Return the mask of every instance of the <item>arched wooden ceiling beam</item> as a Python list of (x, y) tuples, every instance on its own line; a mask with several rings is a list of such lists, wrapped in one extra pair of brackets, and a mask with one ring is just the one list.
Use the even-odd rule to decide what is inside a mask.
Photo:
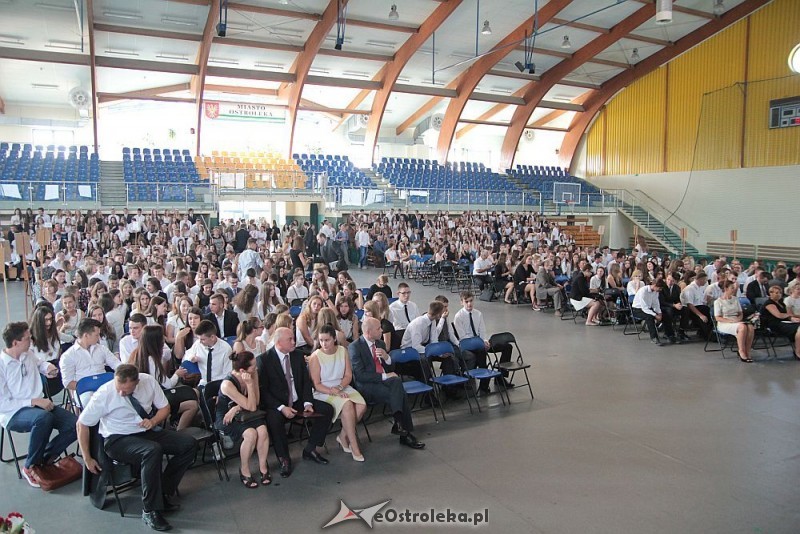
[(673, 47), (663, 49), (648, 57), (637, 64), (634, 69), (623, 72), (604, 83), (600, 89), (592, 93), (585, 103), (586, 112), (575, 116), (570, 126), (570, 130), (564, 137), (559, 153), (560, 160), (565, 166), (570, 167), (579, 143), (587, 128), (601, 108), (615, 95), (624, 88), (719, 32), (749, 15), (773, 0), (745, 0), (744, 2), (732, 8), (721, 16), (712, 20), (701, 27), (678, 40)]
[[(534, 23), (534, 17), (530, 17), (504, 38), (488, 53), (480, 57), (464, 72), (457, 79), (457, 97), (450, 100), (438, 138), (437, 149), (437, 160), (442, 163), (446, 162), (449, 150), (461, 115), (472, 93), (483, 78), (501, 60), (514, 51), (515, 44), (525, 39), (526, 32), (530, 32)], [(570, 4), (571, 0), (550, 0), (544, 7), (540, 8), (538, 15), (539, 28), (543, 26), (556, 16), (564, 8)]]
[(286, 100), (288, 104), (289, 126), (289, 143), (287, 154), (292, 154), (298, 108), (311, 66), (321, 46), (331, 29), (337, 21), (340, 1), (343, 7), (346, 6), (348, 0), (330, 0), (320, 20), (313, 29), (306, 42), (304, 51), (298, 54), (289, 72), (295, 75), (295, 81), (290, 85), (283, 83), (279, 89), (279, 97)]
[(195, 132), (196, 140), (196, 155), (200, 154), (201, 127), (202, 119), (202, 99), (208, 67), (208, 62), (210, 51), (220, 14), (220, 0), (212, 0), (203, 33), (203, 37), (195, 64), (198, 66), (198, 74), (192, 77), (190, 84), (191, 91), (196, 103), (197, 124)]
[(544, 73), (539, 81), (530, 83), (527, 87), (524, 97), (526, 104), (515, 109), (510, 126), (505, 135), (501, 150), (501, 168), (511, 168), (518, 144), (525, 128), (533, 112), (540, 104), (545, 96), (558, 82), (614, 43), (625, 37), (632, 31), (655, 15), (655, 4), (646, 4), (631, 15), (625, 18), (612, 28), (609, 33), (600, 35), (576, 52), (571, 59), (562, 61)]
[(374, 156), (381, 124), (391, 93), (400, 74), (408, 62), (428, 39), (455, 10), (462, 2), (462, 0), (452, 0), (448, 2), (440, 4), (422, 24), (418, 32), (411, 36), (400, 48), (395, 55), (394, 60), (385, 65), (378, 74), (382, 82), (382, 88), (375, 93), (372, 104), (365, 136), (364, 149), (369, 156), (370, 162), (374, 161)]

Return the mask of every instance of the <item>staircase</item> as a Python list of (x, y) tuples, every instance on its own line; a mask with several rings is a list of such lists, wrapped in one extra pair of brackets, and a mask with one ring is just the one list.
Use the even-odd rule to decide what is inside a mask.
[(383, 191), (386, 205), (396, 209), (401, 209), (406, 207), (405, 201), (401, 200), (398, 195), (394, 186), (382, 178), (370, 168), (360, 168), (360, 170), (376, 184), (378, 188)]
[(104, 208), (119, 207), (125, 207), (127, 204), (127, 191), (124, 179), (122, 162), (118, 161), (100, 161), (100, 173), (101, 177), (100, 198), (101, 204)]
[[(680, 236), (673, 231), (656, 218), (647, 210), (639, 206), (633, 206), (627, 203), (623, 203), (619, 209), (619, 211), (667, 249), (673, 255), (679, 255), (683, 252), (683, 248)], [(696, 256), (700, 253), (696, 248), (687, 242), (685, 246), (685, 254)]]

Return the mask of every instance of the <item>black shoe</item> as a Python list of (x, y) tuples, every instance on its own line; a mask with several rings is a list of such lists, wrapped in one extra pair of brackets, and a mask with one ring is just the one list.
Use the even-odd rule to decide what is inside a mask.
[(165, 494), (163, 497), (163, 507), (162, 511), (166, 513), (172, 512), (180, 510), (181, 506), (180, 502), (178, 500), (177, 496), (170, 496)]
[(288, 478), (291, 474), (291, 461), (286, 458), (279, 458), (280, 470), (280, 476), (284, 478)]
[(414, 449), (423, 449), (425, 446), (425, 444), (419, 441), (411, 434), (407, 433), (406, 435), (400, 437), (399, 440), (400, 444), (407, 446)]
[(395, 422), (392, 427), (391, 432), (392, 434), (397, 435), (404, 437), (408, 435), (408, 431), (405, 430), (400, 423), (396, 422)]
[(319, 464), (325, 465), (329, 463), (329, 461), (321, 455), (315, 450), (309, 451), (304, 450), (302, 454), (303, 459), (311, 460)]
[(678, 336), (681, 341), (689, 341), (690, 339), (688, 335), (684, 332), (680, 332)]
[(651, 343), (652, 343), (657, 346), (663, 346), (663, 343), (658, 339), (660, 338), (651, 338)]
[(145, 524), (152, 529), (158, 531), (167, 531), (172, 529), (172, 527), (163, 517), (160, 512), (156, 511), (147, 512), (143, 510), (142, 515), (142, 519)]

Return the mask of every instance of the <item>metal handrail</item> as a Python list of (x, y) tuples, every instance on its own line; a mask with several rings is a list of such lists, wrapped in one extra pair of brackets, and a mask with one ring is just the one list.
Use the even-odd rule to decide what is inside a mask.
[(639, 188), (634, 191), (643, 195), (648, 199), (654, 203), (660, 208), (669, 213), (670, 213), (669, 217), (677, 220), (685, 227), (692, 230), (694, 233), (699, 234), (699, 231), (690, 224), (684, 219), (676, 215), (675, 213), (648, 194)]
[[(644, 193), (644, 196), (653, 201), (651, 202), (645, 201), (638, 195), (626, 189), (620, 189), (618, 190), (606, 190), (606, 192), (615, 194), (619, 199), (621, 203), (620, 208), (626, 204), (634, 208), (639, 207), (645, 210), (647, 214), (647, 218), (645, 224), (649, 225), (652, 222), (659, 222), (666, 232), (667, 228), (679, 237), (682, 228), (687, 228), (687, 242), (693, 242), (698, 240), (700, 236), (700, 232), (695, 228), (682, 219), (673, 215), (671, 211)], [(673, 220), (680, 221), (681, 224), (676, 224)], [(664, 234), (659, 237), (666, 239), (666, 235)], [(685, 223), (685, 227), (680, 225)]]
[[(4, 185), (16, 185), (20, 197), (10, 196), (3, 196), (0, 201), (9, 201), (26, 202), (31, 205), (35, 203), (44, 203), (59, 202), (65, 205), (69, 202), (93, 202), (98, 205), (100, 201), (100, 183), (96, 181), (50, 180), (36, 180), (30, 181), (26, 180), (21, 183), (17, 182), (0, 182), (0, 188)], [(40, 185), (58, 187), (58, 194), (57, 198), (40, 198), (34, 199), (34, 189)], [(90, 197), (80, 197), (76, 199), (67, 199), (67, 185), (72, 186), (90, 186)]]
[[(125, 182), (126, 205), (128, 205), (132, 202), (143, 202), (143, 200), (136, 198), (131, 198), (131, 190), (132, 186), (138, 186), (154, 187), (156, 195), (154, 202), (158, 203), (163, 202), (181, 202), (188, 206), (189, 202), (189, 189), (196, 187), (204, 187), (208, 184), (201, 182)], [(169, 187), (173, 188), (176, 186), (182, 188), (183, 194), (183, 199), (174, 199), (171, 196), (165, 199), (162, 193), (162, 187)], [(195, 200), (192, 202), (196, 203), (199, 201)]]

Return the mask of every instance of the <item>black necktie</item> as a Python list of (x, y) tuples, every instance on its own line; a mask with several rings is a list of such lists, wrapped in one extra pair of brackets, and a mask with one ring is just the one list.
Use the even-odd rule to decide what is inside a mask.
[(206, 368), (206, 382), (208, 383), (212, 381), (212, 359), (213, 347), (208, 349), (208, 354)]
[[(151, 418), (148, 414), (144, 409), (138, 400), (132, 394), (127, 396), (132, 406), (138, 415), (144, 420)], [(157, 432), (162, 430), (161, 426), (155, 425), (150, 429)]]
[(469, 312), (469, 317), (470, 325), (473, 335), (473, 336), (477, 337), (478, 335), (476, 331), (475, 324), (474, 324), (472, 312)]
[(406, 318), (409, 323), (411, 322), (409, 314), (407, 305), (404, 305), (404, 309), (405, 315)]

